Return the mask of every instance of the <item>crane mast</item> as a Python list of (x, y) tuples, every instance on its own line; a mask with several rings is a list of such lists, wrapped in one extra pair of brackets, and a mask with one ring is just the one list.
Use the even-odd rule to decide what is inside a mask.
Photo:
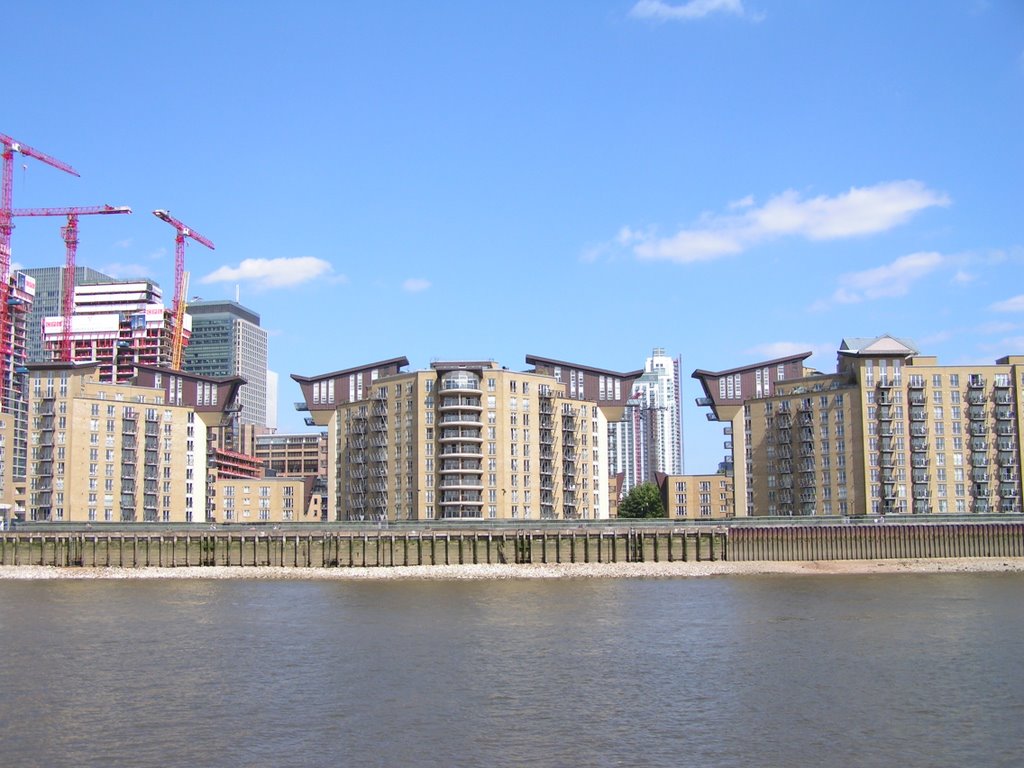
[(14, 153), (18, 152), (27, 157), (31, 157), (60, 170), (75, 176), (80, 175), (73, 167), (63, 162), (30, 147), (4, 134), (0, 134), (0, 146), (2, 146), (2, 181), (0, 181), (0, 407), (6, 406), (6, 397), (9, 357), (13, 348), (8, 338), (8, 332), (10, 288), (9, 281), (10, 276), (13, 190), (13, 175)]
[(175, 289), (172, 307), (172, 313), (175, 318), (175, 325), (172, 346), (172, 369), (180, 370), (182, 354), (184, 345), (184, 332), (183, 321), (185, 309), (185, 297), (187, 289), (187, 278), (184, 268), (184, 250), (186, 237), (190, 237), (213, 251), (216, 247), (210, 240), (186, 225), (163, 209), (153, 210), (153, 214), (176, 229), (175, 266)]

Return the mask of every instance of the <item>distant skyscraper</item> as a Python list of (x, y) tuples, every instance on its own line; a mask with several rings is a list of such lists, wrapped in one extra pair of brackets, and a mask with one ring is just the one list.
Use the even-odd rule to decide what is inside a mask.
[[(26, 353), (28, 362), (44, 362), (52, 359), (52, 353), (47, 351), (42, 330), (44, 318), (61, 315), (63, 310), (62, 305), (64, 266), (27, 269), (21, 271), (34, 279), (36, 283), (35, 301), (27, 317), (27, 344)], [(75, 271), (75, 285), (86, 285), (111, 281), (115, 279), (88, 267), (78, 266)]]
[(242, 424), (267, 426), (268, 406), (267, 331), (260, 327), (260, 315), (236, 302), (227, 300), (189, 302), (186, 310), (192, 319), (192, 333), (184, 354), (183, 370), (211, 377), (242, 376), (246, 381), (239, 391), (238, 401), (242, 407), (239, 419)]
[(656, 474), (681, 475), (684, 470), (680, 397), (680, 361), (666, 355), (663, 348), (655, 348), (651, 357), (646, 359), (644, 373), (634, 382), (622, 419), (609, 425), (611, 473), (623, 475), (622, 494), (628, 493), (635, 486), (656, 479)]

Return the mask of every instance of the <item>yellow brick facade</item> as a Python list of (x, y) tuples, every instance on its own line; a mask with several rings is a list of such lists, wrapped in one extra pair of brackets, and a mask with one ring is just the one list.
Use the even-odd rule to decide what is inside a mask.
[(329, 519), (523, 519), (603, 519), (608, 517), (607, 422), (603, 411), (593, 402), (564, 397), (565, 386), (546, 374), (508, 371), (493, 363), (437, 364), (427, 371), (394, 374), (371, 381), (356, 400), (339, 404), (327, 417), (328, 437)]
[(207, 427), (190, 407), (166, 404), (164, 393), (156, 388), (100, 383), (96, 366), (33, 369), (29, 375), (29, 477), (28, 520), (80, 522), (201, 522), (205, 521)]

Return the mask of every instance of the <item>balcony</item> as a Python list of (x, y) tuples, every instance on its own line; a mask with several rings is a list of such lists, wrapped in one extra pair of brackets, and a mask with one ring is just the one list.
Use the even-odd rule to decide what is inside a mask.
[(913, 514), (927, 514), (931, 512), (931, 508), (929, 500), (923, 499), (914, 500), (913, 507)]
[(708, 407), (713, 406), (714, 402), (712, 398), (708, 397), (700, 397), (695, 400), (697, 407)]
[(466, 475), (445, 476), (441, 481), (439, 487), (445, 489), (471, 489), (479, 491), (483, 486), (482, 478), (480, 476)]
[(465, 410), (482, 411), (482, 404), (480, 398), (460, 397), (444, 397), (438, 409), (442, 412), (455, 409), (458, 410)]
[(440, 442), (460, 442), (466, 440), (474, 442), (483, 442), (483, 437), (481, 437), (479, 427), (475, 429), (441, 429)]
[(926, 409), (922, 408), (911, 408), (909, 414), (911, 421), (922, 421), (926, 420), (927, 414)]
[(929, 447), (928, 440), (921, 438), (912, 438), (910, 447), (912, 452), (918, 453), (927, 452)]
[(482, 444), (456, 443), (443, 446), (439, 455), (449, 457), (465, 456), (466, 457), (480, 457), (482, 454)]
[(445, 413), (439, 421), (439, 424), (446, 426), (451, 425), (480, 425), (479, 413), (467, 413), (459, 411), (454, 413)]

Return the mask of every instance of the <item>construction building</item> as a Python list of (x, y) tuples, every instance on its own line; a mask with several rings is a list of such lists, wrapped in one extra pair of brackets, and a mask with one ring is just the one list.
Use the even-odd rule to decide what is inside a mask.
[[(328, 429), (328, 519), (414, 520), (419, 519), (605, 519), (609, 514), (606, 410), (597, 399), (586, 399), (591, 388), (604, 390), (603, 406), (620, 413), (631, 382), (627, 375), (529, 357), (536, 369), (517, 373), (490, 361), (434, 362), (428, 371), (404, 372), (408, 360), (401, 357), (313, 377), (291, 376), (300, 386), (305, 400), (296, 406), (311, 413), (310, 421)], [(559, 378), (547, 371), (558, 368)]]
[(191, 319), (191, 334), (184, 352), (183, 370), (212, 377), (240, 376), (246, 380), (239, 393), (240, 410), (238, 416), (240, 424), (267, 426), (268, 402), (267, 386), (268, 340), (267, 331), (260, 327), (260, 315), (234, 301), (224, 300), (209, 301), (197, 300), (187, 304), (186, 313)]
[[(64, 265), (51, 267), (24, 269), (23, 273), (35, 280), (35, 299), (27, 319), (27, 336), (26, 353), (28, 362), (45, 362), (54, 359), (54, 352), (46, 346), (43, 333), (44, 318), (61, 316), (65, 269)], [(84, 266), (75, 266), (74, 285), (84, 285), (115, 282), (113, 277)]]
[(711, 408), (710, 418), (723, 422), (733, 458), (736, 514), (778, 516), (1021, 513), (1021, 420), (1024, 385), (1024, 355), (1002, 357), (992, 365), (941, 366), (935, 357), (921, 355), (912, 342), (890, 336), (845, 339), (840, 346), (835, 374), (823, 374), (803, 366), (810, 352), (719, 372), (698, 370), (693, 373), (706, 393), (697, 403)]
[(223, 410), (233, 402), (240, 380), (216, 381), (153, 368), (140, 368), (137, 380), (128, 385), (102, 381), (98, 363), (37, 363), (28, 365), (30, 408), (30, 455), (28, 520), (83, 522), (205, 522), (208, 488), (207, 433), (223, 421)]
[(659, 474), (681, 475), (684, 471), (680, 390), (680, 361), (665, 354), (664, 348), (655, 348), (645, 363), (644, 371), (633, 383), (622, 419), (609, 424), (609, 457), (612, 472), (623, 476), (621, 492), (624, 496), (634, 487), (646, 482), (654, 482)]
[[(138, 366), (170, 368), (176, 319), (170, 309), (164, 305), (160, 287), (152, 280), (131, 280), (75, 286), (74, 311), (71, 324), (71, 361), (76, 362), (95, 362), (101, 382), (129, 383), (133, 380)], [(44, 318), (43, 332), (44, 344), (56, 357), (64, 334), (64, 319), (59, 315)], [(184, 315), (184, 339), (187, 344), (190, 331), (190, 316)]]

